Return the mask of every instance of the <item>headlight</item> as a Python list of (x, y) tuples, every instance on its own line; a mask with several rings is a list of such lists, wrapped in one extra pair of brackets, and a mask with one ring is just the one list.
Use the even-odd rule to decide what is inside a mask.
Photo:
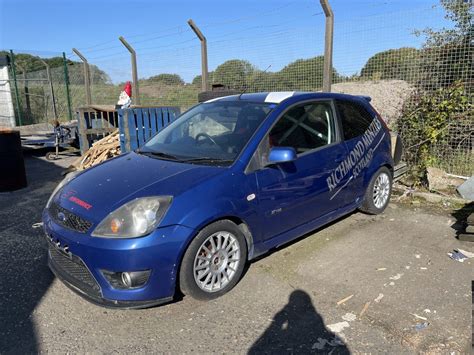
[(148, 234), (156, 228), (166, 213), (172, 200), (171, 196), (158, 196), (156, 197), (143, 197), (130, 201), (109, 214), (93, 231), (92, 236), (115, 238), (113, 237), (131, 238), (140, 237)]
[(64, 186), (75, 178), (80, 172), (81, 171), (75, 171), (66, 175), (66, 176), (56, 187), (53, 191), (50, 197), (47, 202), (46, 207), (47, 208), (49, 208), (52, 201), (54, 197)]

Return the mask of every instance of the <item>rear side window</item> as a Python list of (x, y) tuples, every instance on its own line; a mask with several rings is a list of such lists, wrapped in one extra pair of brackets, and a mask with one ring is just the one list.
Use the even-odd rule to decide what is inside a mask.
[(353, 138), (358, 137), (364, 134), (367, 129), (374, 118), (362, 105), (354, 102), (337, 100), (336, 105), (342, 122), (343, 134), (345, 140), (349, 140)]

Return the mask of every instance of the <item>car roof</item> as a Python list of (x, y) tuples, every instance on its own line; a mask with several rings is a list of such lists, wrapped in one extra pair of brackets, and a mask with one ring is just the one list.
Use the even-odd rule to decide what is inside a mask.
[(313, 99), (336, 99), (355, 100), (359, 101), (362, 99), (369, 103), (372, 99), (368, 96), (359, 96), (336, 93), (318, 92), (309, 92), (287, 91), (281, 91), (279, 92), (271, 92), (249, 93), (238, 95), (225, 96), (216, 98), (206, 101), (206, 103), (220, 101), (246, 101), (262, 103), (271, 103), (278, 104), (289, 98), (301, 98), (302, 100)]

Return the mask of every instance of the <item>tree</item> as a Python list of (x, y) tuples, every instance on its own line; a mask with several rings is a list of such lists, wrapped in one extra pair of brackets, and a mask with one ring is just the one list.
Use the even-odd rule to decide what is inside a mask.
[(421, 52), (420, 79), (418, 83), (419, 87), (425, 90), (434, 90), (451, 86), (455, 82), (459, 81), (465, 84), (467, 90), (471, 92), (474, 80), (474, 62), (473, 58), (474, 48), (474, 13), (472, 10), (472, 3), (469, 1), (457, 0), (440, 0), (441, 4), (444, 8), (446, 12), (445, 17), (454, 22), (454, 27), (450, 29), (433, 30), (432, 28), (428, 28), (421, 31), (417, 31), (416, 34), (426, 36), (426, 40)]
[[(307, 90), (312, 91), (322, 89), (324, 56), (318, 56), (307, 59), (299, 59), (289, 64), (278, 72), (271, 72), (259, 70), (248, 61), (235, 59), (229, 60), (218, 66), (214, 72), (209, 73), (210, 81), (216, 84), (221, 84), (232, 89), (242, 89), (246, 88), (248, 92), (255, 91)], [(333, 68), (333, 82), (339, 82), (342, 77)], [(201, 75), (197, 75), (192, 81), (193, 85), (200, 85), (201, 81)]]
[[(26, 70), (27, 72), (31, 71), (44, 70), (44, 65), (41, 59), (45, 61), (51, 68), (58, 67), (63, 65), (63, 58), (61, 57), (42, 58), (38, 56), (34, 56), (29, 54), (23, 53), (15, 53), (15, 63), (18, 67)], [(5, 55), (10, 56), (10, 52), (4, 51), (0, 51), (0, 55)], [(79, 64), (78, 62), (70, 61), (72, 60), (67, 60), (67, 64)]]
[[(323, 77), (324, 59), (322, 55), (307, 59), (299, 59), (285, 66), (278, 74), (278, 81), (282, 88), (289, 90), (306, 90), (310, 91), (314, 90), (318, 90), (322, 88)], [(333, 67), (332, 76), (333, 82), (337, 82), (340, 76)]]
[(284, 88), (281, 84), (278, 73), (270, 72), (266, 72), (258, 70), (254, 72), (252, 76), (249, 79), (249, 87), (247, 91), (252, 92), (277, 91), (284, 90)]
[[(59, 57), (43, 58), (23, 53), (15, 53), (15, 63), (17, 72), (22, 73), (24, 69), (26, 73), (35, 71), (34, 78), (41, 79), (47, 79), (46, 75), (45, 66), (42, 60), (48, 64), (51, 69), (63, 67), (63, 58)], [(71, 81), (72, 84), (84, 84), (82, 63), (67, 59), (66, 62), (69, 69)], [(93, 84), (105, 84), (111, 82), (110, 78), (107, 73), (106, 73), (95, 65), (89, 64), (91, 80)], [(64, 80), (64, 74), (62, 70), (53, 70), (52, 73), (53, 81), (59, 81)], [(0, 51), (0, 55), (6, 55), (10, 56), (10, 53), (5, 51)], [(74, 80), (79, 78), (79, 80)]]
[(196, 85), (197, 86), (201, 85), (202, 81), (202, 75), (198, 75), (194, 77), (192, 81), (192, 85)]
[(96, 65), (90, 64), (89, 63), (90, 76), (92, 85), (93, 84), (110, 84), (111, 82), (110, 76), (105, 72), (97, 67)]
[(253, 65), (249, 62), (245, 60), (241, 60), (233, 59), (225, 62), (217, 67), (213, 74), (213, 78), (212, 82), (216, 84), (221, 84), (230, 88), (239, 89), (243, 88), (247, 86), (249, 77), (254, 73), (255, 69)]
[[(202, 75), (198, 75), (194, 77), (192, 81), (192, 85), (201, 86), (202, 82)], [(213, 76), (214, 72), (208, 72), (208, 80), (209, 82), (213, 82)]]
[(170, 86), (181, 86), (185, 84), (184, 80), (177, 74), (173, 74), (163, 73), (158, 75), (149, 77), (146, 81), (146, 82), (151, 83), (157, 83)]
[(365, 79), (379, 80), (390, 79), (394, 79), (405, 80), (411, 82), (415, 81), (419, 69), (420, 55), (418, 50), (414, 48), (404, 47), (405, 48), (391, 49), (386, 51), (380, 52), (369, 58), (361, 71), (361, 77)]

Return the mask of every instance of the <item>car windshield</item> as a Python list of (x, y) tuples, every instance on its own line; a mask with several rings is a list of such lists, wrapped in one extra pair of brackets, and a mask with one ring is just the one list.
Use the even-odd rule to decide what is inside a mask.
[(156, 135), (141, 148), (138, 153), (152, 155), (160, 159), (202, 163), (207, 164), (218, 164), (228, 165), (234, 161), (255, 131), (274, 106), (266, 103), (254, 103), (246, 101), (217, 101), (198, 105), (183, 114), (175, 121)]

